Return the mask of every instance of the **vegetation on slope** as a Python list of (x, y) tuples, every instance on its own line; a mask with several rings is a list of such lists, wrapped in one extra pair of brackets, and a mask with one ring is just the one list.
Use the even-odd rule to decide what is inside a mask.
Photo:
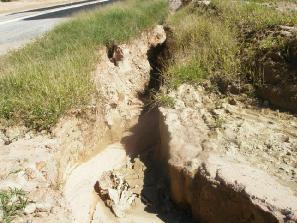
[[(255, 45), (248, 43), (249, 35), (281, 25), (292, 26), (297, 25), (297, 12), (283, 12), (279, 11), (274, 7), (269, 7), (262, 3), (267, 1), (258, 0), (250, 1), (246, 1), (212, 0), (210, 5), (202, 4), (194, 1), (186, 7), (180, 10), (175, 14), (169, 16), (167, 23), (171, 31), (172, 39), (169, 48), (169, 52), (171, 59), (164, 74), (166, 83), (171, 87), (175, 87), (183, 83), (196, 83), (206, 78), (222, 79), (226, 82), (242, 81), (242, 79), (246, 79), (251, 72), (251, 67), (256, 65), (250, 62), (255, 56)], [(260, 47), (283, 47), (283, 42), (278, 40), (275, 36), (269, 38), (262, 38)]]
[(130, 0), (123, 3), (117, 3), (90, 13), (90, 12), (79, 15), (71, 21), (59, 26), (38, 40), (22, 49), (12, 52), (6, 56), (0, 58), (0, 118), (12, 121), (14, 123), (21, 121), (28, 126), (39, 129), (48, 129), (57, 121), (60, 116), (70, 109), (75, 108), (81, 108), (89, 104), (91, 95), (95, 93), (94, 87), (90, 77), (92, 71), (93, 71), (100, 56), (97, 52), (98, 47), (114, 42), (118, 43), (126, 41), (135, 36), (145, 29), (150, 27), (160, 22), (167, 15), (167, 4), (166, 0)]

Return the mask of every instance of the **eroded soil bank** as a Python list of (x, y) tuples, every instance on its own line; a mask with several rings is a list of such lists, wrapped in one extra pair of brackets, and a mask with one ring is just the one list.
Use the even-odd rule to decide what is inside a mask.
[(156, 81), (158, 68), (153, 58), (166, 40), (166, 33), (161, 25), (144, 33), (139, 38), (128, 43), (101, 50), (103, 55), (93, 76), (100, 98), (94, 100), (93, 106), (85, 111), (72, 111), (60, 121), (51, 135), (34, 133), (22, 128), (7, 128), (2, 131), (0, 150), (1, 161), (6, 164), (1, 166), (1, 189), (12, 187), (21, 188), (28, 192), (30, 202), (15, 222), (28, 222), (131, 223), (211, 222), (233, 223), (248, 222), (296, 222), (297, 208), (296, 150), (297, 146), (297, 119), (292, 115), (245, 104), (246, 99), (241, 96), (228, 97), (213, 93), (206, 84), (199, 86), (184, 85), (167, 93), (174, 99), (174, 107), (145, 107), (143, 96), (151, 87), (159, 87)]
[(202, 222), (296, 222), (296, 207), (297, 203), (296, 196), (296, 117), (271, 111), (270, 109), (258, 109), (254, 107), (248, 107), (238, 99), (219, 98), (211, 93), (207, 93), (203, 87), (196, 89), (188, 85), (182, 85), (177, 92), (170, 93), (176, 100), (175, 109), (161, 108), (161, 128), (162, 138), (161, 160), (168, 160), (168, 169), (170, 181), (171, 193), (173, 200), (183, 206), (191, 208), (194, 217)]

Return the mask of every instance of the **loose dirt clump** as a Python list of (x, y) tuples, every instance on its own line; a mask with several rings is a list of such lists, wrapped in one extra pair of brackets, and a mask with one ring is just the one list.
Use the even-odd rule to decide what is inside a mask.
[(98, 193), (100, 197), (111, 210), (112, 210), (116, 217), (125, 217), (125, 211), (129, 209), (133, 204), (135, 207), (135, 200), (137, 197), (140, 198), (141, 190), (143, 187), (145, 166), (139, 159), (135, 159), (133, 164), (129, 160), (126, 165), (120, 169), (103, 173), (103, 174), (97, 182), (95, 186), (95, 189)]

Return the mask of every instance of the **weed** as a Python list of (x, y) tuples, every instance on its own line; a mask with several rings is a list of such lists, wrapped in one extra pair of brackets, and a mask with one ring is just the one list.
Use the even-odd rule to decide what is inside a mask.
[[(9, 223), (13, 221), (16, 216), (22, 214), (23, 209), (24, 209), (29, 202), (28, 197), (27, 199), (26, 194), (23, 190), (15, 188), (11, 188), (7, 190), (1, 190), (0, 193), (0, 211), (2, 214), (2, 221), (5, 223)], [(0, 220), (1, 222), (1, 217)]]
[(154, 102), (159, 106), (161, 106), (170, 108), (174, 108), (175, 104), (175, 99), (170, 96), (167, 94), (163, 92), (159, 92), (154, 95)]
[(188, 82), (196, 83), (204, 79), (207, 75), (207, 71), (200, 67), (200, 65), (197, 61), (196, 59), (190, 58), (189, 61), (182, 63), (177, 63), (171, 66), (167, 72), (170, 78), (170, 87), (175, 88), (184, 83), (190, 83)]
[(218, 117), (215, 117), (215, 119), (214, 126), (212, 127), (217, 128), (222, 128), (223, 124), (226, 123), (226, 120), (222, 118)]
[(21, 169), (15, 169), (17, 170), (10, 171), (8, 174), (8, 176), (12, 175), (17, 174), (23, 170)]

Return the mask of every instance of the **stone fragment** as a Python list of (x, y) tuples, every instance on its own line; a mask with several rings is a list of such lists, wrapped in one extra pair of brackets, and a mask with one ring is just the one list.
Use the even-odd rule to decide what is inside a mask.
[(34, 213), (36, 210), (36, 204), (35, 203), (31, 203), (27, 205), (24, 210), (24, 213), (27, 215)]
[(104, 173), (98, 181), (96, 185), (98, 186), (98, 191), (99, 195), (108, 207), (112, 210), (116, 217), (124, 217), (125, 215), (125, 211), (129, 209), (131, 206), (137, 195), (133, 193), (132, 189), (124, 178), (110, 171)]

